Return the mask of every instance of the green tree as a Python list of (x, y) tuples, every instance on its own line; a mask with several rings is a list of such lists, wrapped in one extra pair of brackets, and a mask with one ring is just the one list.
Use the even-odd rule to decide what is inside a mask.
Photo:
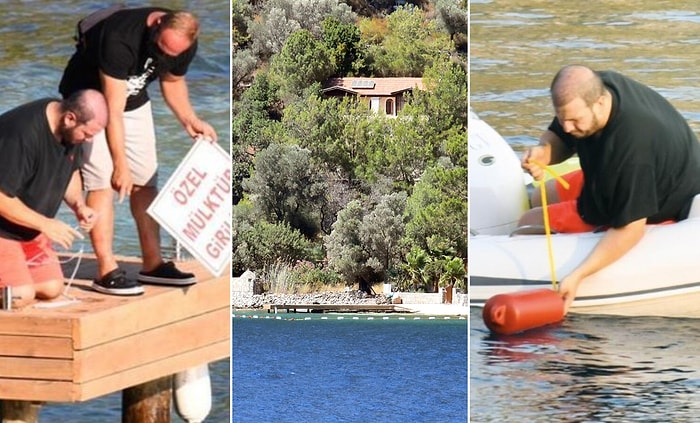
[(232, 159), (232, 201), (234, 205), (238, 204), (244, 197), (243, 180), (250, 176), (253, 165), (252, 160), (252, 156), (248, 154), (244, 146), (238, 145), (231, 145)]
[(324, 20), (322, 24), (323, 32), (322, 38), (335, 69), (335, 74), (339, 76), (345, 76), (350, 74), (359, 72), (364, 66), (362, 59), (362, 51), (360, 47), (360, 31), (358, 27), (353, 24), (347, 23), (343, 23), (336, 18), (330, 17)]
[(404, 273), (409, 277), (405, 282), (410, 285), (401, 284), (400, 288), (406, 290), (410, 287), (416, 292), (420, 287), (425, 287), (426, 281), (425, 268), (430, 260), (430, 255), (422, 249), (414, 245), (406, 255), (405, 262), (402, 266)]
[(254, 82), (250, 88), (244, 92), (240, 101), (234, 103), (232, 131), (233, 144), (245, 147), (250, 147), (254, 150), (265, 148), (267, 144), (265, 135), (274, 122), (281, 119), (282, 105), (278, 95), (279, 86), (263, 72), (256, 77)]
[(467, 274), (464, 259), (457, 257), (446, 257), (443, 261), (443, 272), (440, 278), (440, 286), (448, 286), (453, 285), (460, 288), (466, 288), (466, 280)]
[(314, 37), (311, 32), (302, 29), (293, 33), (287, 40), (281, 52), (272, 59), (271, 72), (282, 88), (282, 98), (289, 97), (293, 99), (302, 97), (304, 90), (314, 83), (320, 83), (326, 80), (334, 71), (331, 61), (324, 45)]
[(467, 132), (458, 127), (453, 127), (452, 130), (445, 133), (446, 137), (445, 142), (445, 152), (450, 159), (455, 165), (467, 168), (468, 151)]
[(351, 202), (339, 213), (330, 235), (324, 239), (330, 267), (345, 277), (348, 283), (358, 283), (360, 290), (371, 293), (371, 286), (386, 279), (387, 271), (398, 266), (400, 259), (400, 249), (398, 242), (405, 229), (402, 216), (406, 198), (405, 193), (396, 193), (382, 197), (376, 206), (367, 211), (368, 205), (356, 200)]
[(351, 97), (346, 97), (340, 100), (334, 98), (324, 99), (317, 93), (312, 93), (303, 100), (286, 106), (284, 117), (282, 122), (290, 140), (310, 150), (314, 158), (324, 164), (329, 172), (338, 174), (339, 178), (347, 181), (351, 187), (358, 176), (358, 167), (366, 165), (369, 143), (375, 145), (381, 143), (376, 139), (381, 139), (383, 131), (375, 115), (365, 106)]
[(390, 269), (400, 262), (401, 258), (400, 241), (404, 234), (405, 228), (403, 213), (405, 209), (407, 196), (405, 192), (399, 192), (382, 196), (377, 205), (363, 217), (360, 233), (361, 239), (371, 253), (372, 258), (379, 262), (379, 268), (385, 271)]
[(435, 8), (439, 22), (450, 35), (451, 40), (455, 43), (457, 50), (466, 54), (468, 45), (467, 39), (468, 29), (468, 14), (466, 1), (460, 4), (453, 0), (435, 0)]
[(383, 175), (389, 177), (396, 185), (397, 189), (410, 190), (425, 168), (437, 158), (436, 149), (432, 137), (427, 137), (421, 129), (422, 124), (420, 120), (415, 120), (384, 118), (375, 118), (372, 122), (373, 126), (372, 137), (365, 141), (366, 158), (360, 166), (366, 179), (372, 181), (376, 180), (377, 175)]
[(468, 116), (468, 75), (458, 64), (450, 61), (446, 56), (432, 64), (426, 71), (423, 79), (425, 90), (414, 91), (409, 105), (404, 110), (405, 114), (410, 116), (423, 126), (424, 135), (444, 141), (455, 129), (466, 133)]
[(434, 20), (426, 19), (425, 13), (416, 7), (410, 6), (399, 6), (396, 11), (387, 17), (387, 32), (381, 44), (370, 47), (369, 52), (373, 59), (374, 73), (379, 76), (422, 76), (426, 67), (431, 65), (433, 60), (442, 52), (448, 52), (453, 49), (447, 33), (438, 30)]
[(257, 61), (252, 52), (248, 49), (244, 49), (232, 53), (231, 83), (232, 87), (232, 97), (234, 101), (239, 100), (243, 92), (245, 85), (250, 83), (253, 79), (253, 75), (257, 68)]
[(245, 48), (250, 41), (250, 36), (248, 32), (248, 23), (252, 17), (252, 8), (247, 1), (232, 0), (231, 9), (231, 15), (232, 33), (231, 35), (232, 49), (234, 53), (241, 48)]
[[(359, 283), (373, 276), (375, 272), (366, 265), (370, 254), (364, 249), (359, 230), (364, 213), (362, 203), (358, 200), (349, 202), (346, 207), (338, 213), (338, 219), (333, 225), (333, 229), (330, 235), (326, 237), (324, 243), (327, 251), (330, 267), (345, 277), (348, 284)], [(371, 284), (373, 280), (366, 282)]]
[(252, 202), (258, 211), (269, 220), (275, 222), (286, 222), (293, 228), (301, 231), (308, 237), (314, 236), (319, 230), (317, 206), (322, 201), (325, 190), (325, 184), (312, 165), (310, 152), (295, 145), (287, 145), (273, 144), (256, 154), (255, 161), (255, 169), (251, 177), (243, 181), (243, 186), (248, 193)]
[(273, 55), (281, 52), (289, 37), (298, 30), (305, 29), (320, 39), (322, 31), (322, 21), (328, 17), (333, 17), (344, 23), (353, 23), (357, 16), (348, 5), (338, 0), (271, 0), (263, 3), (258, 18), (249, 24), (249, 31), (253, 39), (253, 51), (263, 60), (267, 60)]
[(438, 164), (427, 169), (421, 180), (415, 186), (413, 192), (407, 202), (406, 215), (407, 219), (406, 232), (407, 243), (429, 252), (434, 257), (449, 255), (467, 259), (467, 171), (465, 167)]
[(432, 157), (448, 156), (454, 164), (466, 167), (467, 153), (468, 87), (468, 78), (466, 72), (457, 64), (445, 58), (438, 60), (427, 70), (423, 80), (426, 89), (413, 92), (408, 104), (402, 111), (402, 117), (406, 116), (412, 129), (416, 132), (418, 137), (429, 141), (429, 146), (432, 150)]
[(233, 268), (239, 272), (249, 269), (259, 271), (269, 267), (278, 262), (291, 264), (299, 260), (307, 260), (312, 245), (299, 231), (292, 228), (287, 223), (270, 223), (263, 221), (259, 221), (237, 234), (232, 257)]

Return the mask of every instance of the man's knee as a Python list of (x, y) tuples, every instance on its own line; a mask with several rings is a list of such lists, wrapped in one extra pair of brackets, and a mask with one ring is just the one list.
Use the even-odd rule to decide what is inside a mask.
[(20, 308), (28, 305), (32, 303), (35, 298), (36, 294), (35, 288), (33, 284), (29, 283), (30, 284), (25, 284), (13, 286), (11, 290), (12, 302), (12, 307)]
[(524, 213), (521, 217), (519, 221), (518, 226), (540, 226), (544, 224), (543, 218), (542, 207), (536, 207), (529, 210)]
[(40, 283), (35, 284), (34, 289), (36, 298), (42, 300), (50, 300), (58, 297), (63, 291), (64, 282), (61, 278), (61, 280), (52, 280)]

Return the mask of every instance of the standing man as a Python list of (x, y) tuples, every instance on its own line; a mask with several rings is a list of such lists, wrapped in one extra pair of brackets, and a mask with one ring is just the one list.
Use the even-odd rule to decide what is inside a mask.
[(60, 263), (51, 243), (56, 243), (68, 249), (76, 238), (83, 238), (80, 232), (55, 217), (62, 200), (72, 209), (82, 229), (90, 232), (98, 215), (83, 201), (81, 180), (79, 172), (82, 144), (89, 141), (106, 127), (108, 117), (107, 104), (102, 94), (94, 90), (80, 90), (63, 100), (45, 99), (32, 102), (9, 111), (0, 116), (0, 235), (0, 286), (11, 286), (14, 306), (23, 306), (37, 299), (52, 299), (61, 294), (64, 280)]
[[(577, 152), (583, 172), (569, 174), (571, 189), (570, 195), (557, 183), (548, 182), (547, 191), (556, 200), (569, 200), (548, 206), (552, 228), (560, 232), (580, 232), (592, 230), (599, 225), (609, 228), (587, 258), (561, 280), (559, 289), (568, 310), (580, 284), (588, 277), (619, 259), (638, 243), (644, 234), (646, 224), (687, 218), (693, 197), (700, 192), (700, 147), (698, 140), (686, 121), (672, 105), (654, 90), (618, 73), (607, 71), (595, 71), (584, 66), (572, 65), (561, 69), (551, 83), (551, 95), (556, 117), (541, 137), (539, 146), (531, 148), (523, 157), (522, 166), (536, 179), (541, 179), (543, 171), (536, 163), (547, 165), (561, 162)], [(540, 207), (527, 211), (520, 221), (521, 225), (544, 224)]]
[[(94, 88), (104, 93), (108, 106), (110, 120), (103, 137), (97, 137), (91, 148), (85, 151), (85, 163), (82, 169), (88, 204), (102, 216), (91, 233), (91, 239), (98, 263), (98, 272), (92, 286), (96, 291), (116, 295), (136, 295), (144, 293), (140, 283), (187, 285), (197, 282), (193, 274), (180, 272), (172, 262), (164, 262), (161, 254), (159, 225), (145, 211), (158, 194), (155, 132), (147, 86), (157, 78), (166, 103), (191, 138), (203, 137), (216, 141), (216, 133), (209, 124), (199, 119), (190, 103), (185, 75), (196, 52), (199, 23), (191, 13), (151, 7), (119, 10), (99, 19), (86, 18), (90, 25), (78, 24), (77, 49), (66, 67), (59, 89), (62, 95), (66, 96), (79, 89)], [(119, 269), (112, 248), (114, 233), (113, 190), (118, 192), (120, 202), (129, 195), (131, 212), (136, 223), (143, 260), (142, 268), (136, 281), (129, 280), (123, 270)]]

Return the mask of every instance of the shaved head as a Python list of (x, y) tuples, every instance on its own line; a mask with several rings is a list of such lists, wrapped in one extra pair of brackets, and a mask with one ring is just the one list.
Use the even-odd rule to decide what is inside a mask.
[(600, 77), (591, 69), (585, 66), (577, 65), (568, 65), (559, 70), (555, 76), (551, 84), (550, 91), (554, 107), (558, 108), (563, 106), (580, 97), (585, 103), (589, 107), (601, 97), (606, 92), (605, 87)]
[(87, 123), (94, 119), (96, 124), (105, 127), (108, 121), (108, 107), (104, 95), (99, 91), (91, 89), (77, 91), (61, 102), (61, 113), (71, 112), (75, 114), (76, 118), (79, 123)]
[(191, 42), (197, 39), (199, 32), (199, 23), (197, 18), (191, 13), (182, 11), (177, 11), (175, 12), (166, 14), (161, 19), (162, 29), (171, 29), (184, 36)]

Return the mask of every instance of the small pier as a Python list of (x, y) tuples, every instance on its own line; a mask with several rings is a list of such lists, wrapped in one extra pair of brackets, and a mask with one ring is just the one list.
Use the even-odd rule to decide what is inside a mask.
[[(37, 422), (37, 404), (55, 402), (77, 403), (122, 390), (122, 423), (162, 423), (170, 422), (170, 375), (194, 367), (230, 356), (230, 335), (229, 272), (225, 271), (220, 277), (214, 277), (194, 260), (179, 262), (178, 268), (195, 273), (199, 282), (187, 287), (144, 285), (145, 293), (139, 296), (127, 297), (100, 294), (89, 288), (96, 271), (95, 258), (85, 254), (74, 281), (65, 296), (19, 309), (0, 310), (0, 421)], [(119, 257), (119, 263), (131, 278), (136, 276), (141, 264), (139, 259)], [(64, 273), (68, 278), (73, 272), (75, 260), (64, 265)]]
[(408, 312), (410, 311), (400, 305), (386, 304), (266, 304), (262, 306), (268, 313), (289, 312), (297, 313), (298, 312), (316, 313), (339, 312), (345, 312), (349, 313), (360, 312)]

